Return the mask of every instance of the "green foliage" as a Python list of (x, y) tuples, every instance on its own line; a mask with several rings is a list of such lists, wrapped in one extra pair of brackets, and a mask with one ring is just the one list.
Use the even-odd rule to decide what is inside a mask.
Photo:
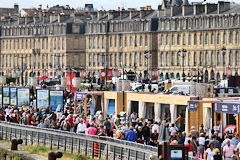
[(46, 152), (50, 150), (45, 146), (41, 146), (39, 145), (36, 147), (29, 147), (29, 150), (28, 151), (32, 154), (36, 154), (40, 152)]
[(17, 156), (14, 156), (13, 160), (22, 160), (22, 158)]

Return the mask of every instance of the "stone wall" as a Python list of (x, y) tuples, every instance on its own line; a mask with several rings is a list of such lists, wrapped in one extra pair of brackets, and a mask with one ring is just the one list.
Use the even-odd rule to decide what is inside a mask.
[(11, 151), (10, 148), (10, 144), (6, 143), (1, 143), (0, 146), (0, 159), (3, 160), (14, 160), (14, 156), (15, 158), (17, 157), (22, 159), (20, 160), (47, 160), (47, 157), (40, 156), (35, 154), (30, 154), (27, 152), (22, 150), (16, 151)]

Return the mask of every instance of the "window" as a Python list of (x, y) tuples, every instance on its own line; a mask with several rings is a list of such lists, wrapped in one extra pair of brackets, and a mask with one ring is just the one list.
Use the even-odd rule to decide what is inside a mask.
[(197, 45), (197, 36), (195, 32), (194, 37), (194, 45)]
[(119, 53), (119, 55), (120, 64), (119, 64), (121, 68), (123, 64), (123, 58), (122, 53)]
[(100, 66), (100, 54), (97, 54), (97, 66)]
[(169, 37), (170, 36), (166, 35), (166, 45), (169, 45)]
[(229, 66), (232, 66), (232, 60), (233, 56), (232, 58), (232, 53), (233, 52), (229, 51), (229, 64), (228, 62)]
[(115, 35), (114, 46), (115, 47), (117, 47), (117, 35)]
[(93, 49), (95, 49), (95, 37), (93, 37)]
[(142, 54), (142, 52), (140, 52), (139, 57), (139, 65), (142, 66), (143, 59)]
[(112, 35), (110, 38), (110, 47), (112, 47)]
[(220, 34), (218, 32), (217, 37), (217, 44), (220, 44)]
[(214, 34), (212, 32), (211, 37), (211, 44), (214, 44)]
[(164, 64), (164, 53), (162, 51), (161, 56), (161, 66), (165, 65)]
[(171, 61), (171, 65), (174, 66), (175, 64), (175, 54), (176, 53), (172, 52)]
[(203, 62), (203, 57), (202, 52), (200, 52), (199, 57), (199, 65), (202, 66)]
[(101, 38), (97, 37), (97, 47), (99, 50), (100, 43), (100, 39)]
[(129, 41), (131, 47), (132, 45), (132, 36), (130, 36), (130, 41), (129, 39), (130, 43)]
[(45, 47), (44, 45), (45, 41), (46, 40), (42, 39), (42, 49), (46, 48)]
[(133, 65), (132, 64), (131, 59), (132, 61), (132, 55), (133, 54), (129, 53), (129, 66)]
[(233, 40), (233, 36), (231, 31), (230, 30), (229, 37), (229, 43), (231, 44)]
[(200, 44), (203, 44), (203, 37), (201, 33), (200, 36)]
[(89, 66), (91, 66), (92, 62), (92, 56), (90, 52), (89, 54)]
[(145, 68), (148, 64), (148, 60), (147, 56), (144, 56), (145, 60), (144, 58), (145, 66)]
[(193, 56), (194, 66), (198, 65), (197, 64), (197, 55), (195, 51), (194, 53), (194, 58)]
[(177, 53), (177, 66), (181, 65), (180, 64), (180, 57)]
[(176, 36), (172, 35), (172, 45), (176, 44), (175, 43), (175, 37)]
[(122, 35), (120, 35), (119, 38), (119, 47), (122, 47)]
[(166, 66), (170, 65), (169, 64), (169, 55), (167, 51), (166, 56)]
[(180, 45), (180, 35), (178, 33), (177, 38), (177, 45)]
[(145, 35), (145, 46), (148, 46), (148, 37), (149, 36)]
[(238, 44), (239, 42), (239, 32), (238, 31), (236, 32), (235, 43)]
[(137, 36), (135, 34), (135, 47), (137, 47)]
[(191, 45), (191, 34), (189, 32), (188, 39), (188, 45)]
[(227, 65), (226, 64), (226, 60), (225, 57), (226, 59), (226, 54), (223, 54), (223, 66)]
[(188, 56), (188, 66), (192, 65), (191, 64), (191, 53), (189, 51)]
[(165, 44), (164, 43), (164, 37), (165, 36), (161, 35), (161, 45)]
[(223, 44), (226, 44), (226, 33), (224, 31), (223, 38)]
[(137, 67), (137, 52), (135, 52), (134, 57), (134, 67), (136, 65)]
[(104, 50), (104, 43), (105, 45), (104, 37), (102, 37), (102, 47)]
[(125, 53), (124, 64), (126, 67), (127, 65), (127, 53)]
[(125, 35), (125, 47), (127, 47), (127, 37)]
[(205, 44), (209, 44), (208, 39), (209, 41), (208, 32), (205, 36)]
[(142, 36), (140, 36), (140, 46), (142, 46)]
[(205, 56), (205, 65), (208, 66), (209, 64), (209, 56), (208, 51), (206, 51)]
[(239, 65), (238, 60), (239, 62), (239, 54), (237, 50), (236, 52), (235, 61), (235, 65), (238, 66)]
[(221, 60), (221, 56), (219, 51), (217, 54), (217, 65), (220, 66)]
[(185, 33), (184, 35), (183, 33), (183, 45), (187, 44), (186, 43)]
[(211, 52), (211, 65), (215, 65), (214, 64), (215, 57), (213, 52)]
[(91, 41), (92, 43), (91, 38), (92, 37), (89, 37), (89, 41), (88, 44), (89, 44), (88, 48), (90, 49), (92, 45)]
[(64, 38), (63, 40), (62, 38), (62, 50), (64, 50), (65, 42)]

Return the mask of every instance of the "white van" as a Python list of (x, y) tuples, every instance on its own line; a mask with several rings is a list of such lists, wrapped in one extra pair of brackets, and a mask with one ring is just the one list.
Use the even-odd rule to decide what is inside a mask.
[(142, 85), (143, 84), (138, 84), (133, 86), (132, 87), (132, 91), (136, 91), (139, 90), (137, 91), (142, 92), (142, 89), (143, 91), (144, 92), (149, 92), (154, 91), (152, 92), (157, 93), (158, 91), (158, 84), (151, 84), (151, 91), (149, 91), (148, 86), (150, 84), (145, 84), (145, 86), (144, 90), (143, 90)]
[(183, 94), (190, 94), (190, 85), (176, 85), (172, 87), (168, 90), (174, 94), (178, 94), (179, 92), (183, 92)]

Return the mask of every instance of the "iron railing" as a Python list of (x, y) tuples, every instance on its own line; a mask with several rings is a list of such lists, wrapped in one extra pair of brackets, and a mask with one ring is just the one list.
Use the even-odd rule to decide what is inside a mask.
[(55, 148), (62, 151), (78, 154), (84, 154), (93, 158), (117, 160), (148, 160), (151, 156), (157, 159), (157, 147), (152, 147), (152, 146), (129, 142), (123, 140), (119, 140), (108, 137), (94, 136), (83, 134), (78, 134), (59, 130), (49, 129), (43, 129), (32, 126), (28, 126), (20, 124), (6, 122), (0, 121), (0, 134), (3, 139), (8, 139), (10, 140), (15, 138), (22, 139), (25, 145), (31, 144), (32, 145), (36, 144), (41, 145), (45, 145), (51, 149)]

